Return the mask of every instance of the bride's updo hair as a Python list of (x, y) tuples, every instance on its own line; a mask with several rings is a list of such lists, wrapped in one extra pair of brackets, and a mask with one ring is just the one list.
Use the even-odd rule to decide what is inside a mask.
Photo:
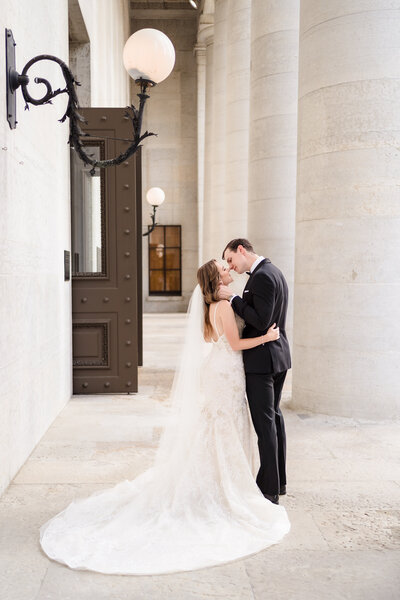
[(204, 336), (206, 340), (211, 338), (213, 329), (210, 320), (210, 304), (219, 301), (218, 295), (218, 291), (220, 279), (220, 275), (214, 258), (200, 267), (197, 272), (197, 279), (203, 295), (204, 303)]

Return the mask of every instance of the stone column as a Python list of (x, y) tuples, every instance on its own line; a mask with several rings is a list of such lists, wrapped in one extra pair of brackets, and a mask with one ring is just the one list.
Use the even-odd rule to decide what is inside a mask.
[(212, 170), (213, 160), (213, 63), (214, 39), (212, 30), (205, 41), (206, 45), (206, 79), (205, 102), (205, 131), (204, 154), (204, 187), (203, 210), (203, 232), (202, 255), (201, 262), (203, 263), (209, 259), (211, 255), (211, 250), (209, 246), (211, 224), (212, 220), (212, 178), (213, 174)]
[(228, 27), (227, 52), (226, 109), (226, 155), (225, 178), (225, 232), (226, 242), (234, 237), (247, 237), (248, 171), (249, 114), (250, 50), (251, 0), (230, 0), (227, 23)]
[(249, 174), (248, 236), (254, 245), (256, 252), (270, 258), (283, 272), (288, 281), (290, 297), (287, 330), (290, 340), (292, 336), (292, 329), (296, 184), (297, 120), (298, 52), (298, 34), (299, 0), (253, 0), (251, 20), (251, 56)]
[[(210, 186), (207, 190), (207, 197), (205, 201), (206, 170), (210, 170), (212, 162), (206, 154), (206, 138), (209, 145), (210, 141), (212, 113), (212, 88), (214, 17), (214, 1), (208, 0), (204, 3), (203, 12), (200, 17), (197, 38), (197, 43), (194, 49), (197, 61), (197, 111), (198, 163), (198, 238), (199, 242), (198, 257), (198, 265), (204, 264), (204, 233), (205, 207), (209, 213), (210, 206), (208, 201), (210, 192)], [(206, 180), (210, 180), (210, 175), (208, 171)], [(208, 233), (208, 228), (206, 224), (206, 233)]]
[(376, 419), (400, 416), (400, 379), (398, 374), (400, 361), (400, 121), (400, 0), (369, 0), (367, 9), (364, 0), (325, 2), (302, 0), (300, 36), (298, 181), (296, 223), (296, 261), (293, 404), (296, 408), (337, 415)]
[(211, 205), (207, 215), (208, 231), (205, 237), (206, 241), (204, 248), (206, 260), (219, 257), (223, 249), (225, 240), (224, 205), (225, 183), (225, 170), (226, 150), (225, 146), (226, 126), (225, 112), (226, 108), (226, 80), (227, 58), (227, 21), (229, 6), (229, 0), (215, 0), (214, 28), (212, 86), (213, 87), (212, 106), (211, 145), (208, 149), (211, 153), (211, 192), (210, 197)]
[(205, 43), (199, 43), (195, 46), (195, 50), (197, 65), (197, 181), (198, 233), (198, 265), (200, 266), (203, 262), (203, 234), (204, 226), (203, 222), (204, 212), (204, 162), (205, 140), (205, 116), (206, 94), (206, 47)]

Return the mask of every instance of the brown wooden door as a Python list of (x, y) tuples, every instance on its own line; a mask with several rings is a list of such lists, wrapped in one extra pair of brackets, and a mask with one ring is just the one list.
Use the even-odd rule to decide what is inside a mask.
[[(90, 176), (90, 166), (85, 167), (75, 153), (71, 150), (72, 245), (73, 389), (76, 394), (137, 392), (137, 371), (141, 350), (141, 235), (141, 222), (140, 155), (136, 154), (120, 166), (97, 170), (94, 176)], [(84, 140), (91, 152), (103, 159), (112, 158), (126, 149), (127, 143), (121, 140), (130, 136), (129, 122), (124, 118), (125, 110), (117, 108), (88, 108), (80, 110), (88, 122), (83, 128), (91, 136)]]

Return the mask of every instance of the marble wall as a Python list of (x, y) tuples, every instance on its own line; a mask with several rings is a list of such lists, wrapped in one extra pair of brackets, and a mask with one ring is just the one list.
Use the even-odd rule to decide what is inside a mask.
[[(17, 92), (17, 129), (11, 131), (6, 120), (5, 77), (0, 79), (0, 129), (1, 133), (0, 170), (2, 213), (0, 224), (0, 321), (1, 325), (0, 348), (1, 395), (0, 444), (0, 492), (6, 487), (71, 395), (71, 288), (69, 282), (64, 282), (64, 250), (70, 250), (70, 222), (68, 125), (57, 122), (65, 110), (65, 99), (57, 97), (53, 104), (24, 110), (22, 94)], [(0, 29), (11, 28), (16, 42), (16, 63), (19, 70), (34, 56), (44, 53), (53, 54), (68, 62), (68, 1), (41, 0), (36, 2), (34, 11), (28, 9), (31, 3), (26, 1), (14, 3), (0, 0)], [(42, 63), (29, 71), (30, 76), (40, 75), (49, 79), (55, 87), (61, 87), (64, 81), (58, 66), (50, 63)], [(0, 46), (1, 65), (5, 69), (4, 42)], [(32, 90), (37, 86), (33, 83), (30, 91), (39, 97), (42, 90)]]

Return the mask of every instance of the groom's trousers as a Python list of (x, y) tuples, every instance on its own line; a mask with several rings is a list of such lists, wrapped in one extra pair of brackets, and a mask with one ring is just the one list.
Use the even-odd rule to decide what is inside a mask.
[(264, 494), (273, 495), (279, 494), (280, 487), (286, 484), (286, 440), (284, 420), (280, 408), (281, 394), (287, 371), (278, 374), (246, 373), (246, 390), (251, 416), (258, 439), (261, 466), (256, 479), (258, 486)]

